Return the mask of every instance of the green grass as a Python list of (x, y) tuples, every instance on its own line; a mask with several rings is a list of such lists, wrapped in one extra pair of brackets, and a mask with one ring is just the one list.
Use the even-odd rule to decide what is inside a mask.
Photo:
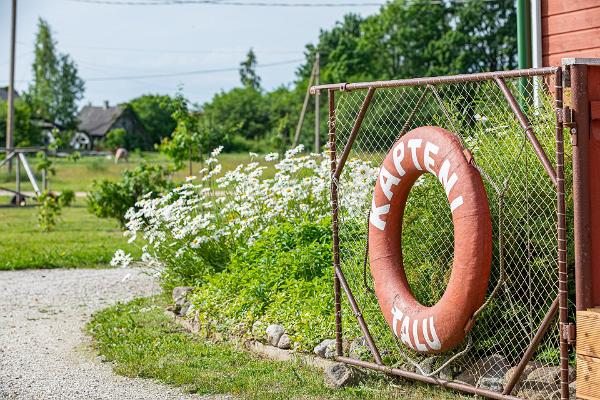
[[(68, 189), (78, 192), (84, 192), (89, 191), (93, 181), (105, 179), (118, 180), (124, 170), (135, 168), (143, 160), (151, 164), (159, 164), (166, 165), (170, 162), (163, 154), (147, 152), (139, 156), (131, 153), (129, 162), (116, 164), (112, 160), (105, 157), (83, 157), (79, 160), (74, 162), (64, 158), (52, 158), (57, 174), (49, 178), (51, 191), (61, 191)], [(237, 154), (223, 154), (219, 156), (224, 171), (232, 170), (240, 163), (248, 163), (252, 159), (247, 152)], [(14, 172), (9, 176), (5, 167), (0, 172), (0, 185), (14, 190), (15, 180)], [(177, 182), (183, 182), (189, 171), (187, 164), (184, 168), (176, 172), (172, 178)], [(21, 169), (22, 191), (31, 191), (32, 189), (25, 171)], [(202, 168), (200, 163), (193, 163), (192, 171), (196, 174)], [(29, 157), (30, 166), (35, 170), (36, 161), (35, 157)], [(36, 173), (40, 186), (41, 182), (40, 174)]]
[(94, 345), (107, 361), (113, 362), (115, 372), (125, 376), (157, 379), (168, 384), (180, 386), (186, 391), (205, 395), (216, 394), (230, 394), (243, 399), (380, 399), (384, 398), (414, 400), (437, 399), (464, 399), (469, 398), (434, 387), (386, 377), (380, 374), (370, 374), (359, 387), (335, 390), (325, 387), (322, 372), (295, 363), (266, 360), (233, 345), (211, 342), (185, 331), (164, 314), (166, 297), (155, 297), (135, 300), (127, 304), (120, 304), (96, 313), (87, 328), (94, 338)]
[(33, 207), (11, 208), (4, 207), (0, 209), (0, 270), (35, 268), (85, 268), (104, 266), (109, 263), (115, 250), (121, 248), (135, 256), (139, 256), (139, 250), (132, 245), (128, 245), (116, 221), (96, 218), (86, 210), (83, 199), (79, 199), (75, 206), (63, 208), (62, 215), (58, 224), (52, 232), (42, 232), (37, 225), (37, 209)]

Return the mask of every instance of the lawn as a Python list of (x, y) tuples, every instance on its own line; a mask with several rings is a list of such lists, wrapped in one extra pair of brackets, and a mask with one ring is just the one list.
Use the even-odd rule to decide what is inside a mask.
[[(64, 208), (59, 222), (52, 232), (43, 232), (37, 226), (37, 211), (35, 207), (27, 207), (15, 208), (4, 207), (0, 208), (0, 270), (34, 268), (76, 268), (104, 266), (109, 263), (115, 250), (120, 248), (139, 256), (139, 250), (132, 245), (128, 245), (117, 222), (112, 220), (100, 219), (87, 212), (83, 198), (79, 199), (74, 206)], [(6, 198), (2, 198), (3, 202), (7, 202)]]
[(215, 343), (185, 331), (164, 314), (167, 299), (163, 296), (136, 300), (127, 304), (120, 304), (96, 313), (88, 326), (88, 331), (93, 335), (96, 348), (105, 359), (112, 362), (116, 373), (131, 377), (151, 378), (170, 384), (180, 386), (186, 391), (203, 395), (218, 394), (230, 394), (243, 399), (379, 399), (383, 398), (412, 400), (439, 399), (466, 399), (470, 398), (434, 387), (384, 376), (380, 374), (369, 374), (362, 384), (356, 387), (334, 390), (324, 385), (322, 372), (295, 363), (270, 361), (257, 356), (231, 344)]
[[(122, 162), (116, 165), (113, 160), (105, 157), (97, 156), (83, 157), (77, 161), (72, 161), (65, 158), (51, 158), (56, 170), (56, 175), (50, 177), (50, 190), (61, 191), (68, 189), (78, 192), (88, 192), (93, 181), (104, 179), (117, 180), (125, 169), (132, 169), (144, 161), (150, 164), (157, 164), (166, 165), (170, 163), (163, 154), (152, 152), (138, 154), (131, 154), (128, 162)], [(224, 171), (233, 170), (239, 163), (247, 163), (251, 161), (249, 153), (230, 153), (218, 156)], [(14, 190), (15, 176), (7, 174), (6, 167), (0, 171), (0, 185)], [(187, 163), (185, 168), (176, 172), (173, 177), (174, 181), (182, 182), (189, 173)], [(25, 172), (22, 168), (21, 173), (22, 190), (27, 191), (33, 190)], [(202, 168), (200, 163), (194, 162), (192, 169), (195, 175)], [(34, 170), (36, 162), (35, 157), (30, 157), (29, 162)], [(40, 183), (39, 174), (35, 173)]]

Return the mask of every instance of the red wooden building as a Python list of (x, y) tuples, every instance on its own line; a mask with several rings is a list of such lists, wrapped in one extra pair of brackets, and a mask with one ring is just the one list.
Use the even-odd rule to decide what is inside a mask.
[(541, 18), (542, 65), (547, 66), (561, 65), (561, 58), (600, 58), (600, 0), (541, 0), (541, 15), (536, 18)]

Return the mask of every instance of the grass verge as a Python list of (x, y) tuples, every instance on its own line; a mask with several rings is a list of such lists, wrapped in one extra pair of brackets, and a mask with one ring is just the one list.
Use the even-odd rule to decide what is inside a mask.
[(36, 207), (11, 208), (0, 208), (0, 270), (35, 268), (87, 268), (104, 266), (109, 263), (116, 249), (121, 248), (139, 258), (139, 250), (133, 245), (128, 245), (117, 222), (106, 219), (100, 219), (89, 213), (83, 204), (84, 200), (79, 198), (77, 205), (63, 208), (60, 220), (52, 232), (42, 232), (37, 225), (37, 211)]
[(120, 304), (96, 313), (87, 328), (93, 337), (96, 348), (105, 359), (112, 362), (116, 373), (131, 377), (153, 378), (172, 385), (181, 386), (185, 391), (204, 395), (217, 394), (230, 394), (243, 399), (380, 399), (384, 398), (416, 400), (433, 399), (451, 399), (468, 398), (433, 387), (389, 378), (376, 374), (371, 374), (361, 386), (336, 390), (330, 389), (324, 385), (322, 372), (293, 363), (266, 360), (230, 344), (214, 343), (187, 332), (171, 320), (163, 311), (167, 301), (166, 297), (154, 297), (135, 300), (126, 304)]

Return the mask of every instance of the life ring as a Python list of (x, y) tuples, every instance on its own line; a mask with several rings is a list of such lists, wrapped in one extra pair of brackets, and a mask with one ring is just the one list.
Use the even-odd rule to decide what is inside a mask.
[[(382, 164), (374, 191), (369, 222), (369, 246), (370, 268), (373, 277), (375, 292), (384, 317), (396, 336), (409, 348), (422, 353), (439, 353), (452, 349), (462, 342), (473, 325), (472, 317), (476, 310), (483, 304), (487, 290), (491, 266), (492, 250), (492, 230), (490, 212), (486, 192), (480, 174), (472, 163), (472, 156), (452, 133), (439, 127), (427, 126), (411, 130), (395, 143)], [(404, 269), (401, 244), (403, 216), (409, 192), (419, 176), (428, 172), (434, 174), (443, 186), (451, 209), (454, 232), (454, 257), (451, 275), (446, 289), (439, 302), (430, 307), (420, 304), (415, 298), (409, 286)]]

